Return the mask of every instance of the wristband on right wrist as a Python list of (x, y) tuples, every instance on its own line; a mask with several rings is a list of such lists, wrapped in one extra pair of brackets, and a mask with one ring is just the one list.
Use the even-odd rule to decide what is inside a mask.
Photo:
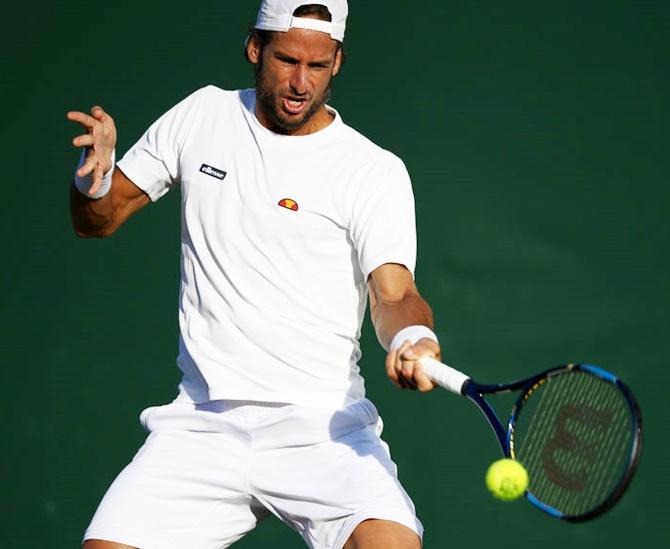
[(409, 340), (413, 344), (424, 338), (428, 338), (438, 342), (438, 339), (435, 333), (429, 328), (423, 325), (413, 325), (401, 329), (393, 338), (389, 347), (389, 351), (394, 351), (401, 347), (404, 342)]

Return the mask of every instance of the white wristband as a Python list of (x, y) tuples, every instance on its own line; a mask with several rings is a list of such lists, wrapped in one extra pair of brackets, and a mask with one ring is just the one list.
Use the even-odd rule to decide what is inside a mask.
[(396, 334), (390, 344), (389, 351), (394, 351), (401, 347), (404, 342), (409, 340), (413, 344), (424, 338), (428, 338), (438, 342), (436, 334), (428, 327), (421, 325), (412, 325), (414, 326), (409, 326), (402, 329)]
[[(89, 194), (89, 190), (93, 183), (92, 172), (83, 177), (78, 176), (75, 170), (74, 184), (81, 193), (90, 198), (97, 199), (101, 198), (107, 194), (111, 188), (112, 182), (112, 177), (115, 165), (115, 150), (112, 150), (112, 166), (103, 176), (101, 185), (95, 194)], [(88, 148), (83, 148), (77, 170), (85, 163)]]

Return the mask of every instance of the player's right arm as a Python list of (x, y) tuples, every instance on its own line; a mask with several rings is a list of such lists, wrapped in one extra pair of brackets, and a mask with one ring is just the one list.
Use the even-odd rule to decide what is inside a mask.
[[(85, 195), (72, 185), (70, 191), (70, 209), (74, 230), (79, 237), (105, 237), (110, 235), (134, 213), (150, 202), (149, 197), (128, 179), (122, 171), (115, 167), (112, 177), (111, 190), (101, 198), (94, 199)], [(92, 183), (88, 194), (95, 194), (102, 183), (103, 175), (112, 168), (112, 153), (116, 144), (116, 129), (112, 117), (99, 106), (91, 108), (91, 114), (74, 111), (68, 113), (67, 118), (78, 123), (86, 129), (87, 133), (75, 137), (72, 142), (75, 147), (86, 148), (86, 159), (76, 172), (79, 177), (90, 176)]]

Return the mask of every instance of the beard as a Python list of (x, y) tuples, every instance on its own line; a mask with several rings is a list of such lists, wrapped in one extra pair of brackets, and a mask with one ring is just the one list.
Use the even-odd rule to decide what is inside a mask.
[(273, 126), (271, 129), (277, 133), (290, 133), (297, 130), (306, 125), (321, 108), (331, 98), (331, 79), (322, 94), (316, 98), (311, 95), (304, 96), (304, 100), (312, 103), (299, 115), (291, 115), (283, 111), (280, 105), (283, 97), (296, 95), (288, 88), (280, 90), (272, 89), (263, 78), (262, 62), (256, 65), (255, 84), (257, 99), (264, 113), (269, 119)]

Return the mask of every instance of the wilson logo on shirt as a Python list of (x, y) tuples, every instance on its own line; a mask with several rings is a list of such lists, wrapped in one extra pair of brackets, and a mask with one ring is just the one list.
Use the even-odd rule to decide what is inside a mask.
[(295, 200), (288, 198), (284, 198), (286, 199), (283, 199), (278, 202), (278, 206), (294, 211), (298, 211), (299, 207), (297, 202)]
[(216, 178), (223, 181), (227, 174), (227, 172), (218, 169), (213, 167), (206, 164), (202, 164), (199, 171), (205, 174)]

